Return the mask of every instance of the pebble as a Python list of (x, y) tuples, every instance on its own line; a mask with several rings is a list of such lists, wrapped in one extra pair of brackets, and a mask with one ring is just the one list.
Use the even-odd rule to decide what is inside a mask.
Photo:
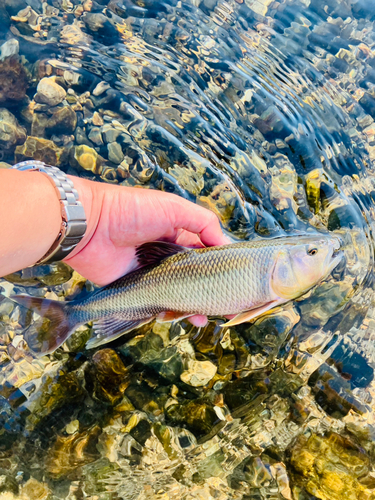
[(194, 387), (201, 387), (207, 384), (215, 375), (217, 371), (217, 367), (209, 361), (203, 361), (189, 360), (188, 366), (188, 370), (183, 372), (180, 377), (183, 382)]
[(65, 106), (67, 107), (58, 108), (47, 122), (46, 127), (47, 129), (51, 129), (56, 134), (72, 134), (75, 130), (77, 123), (77, 117), (75, 112), (69, 106)]
[(46, 139), (30, 136), (28, 136), (26, 140), (22, 146), (17, 146), (15, 150), (15, 158), (16, 162), (33, 159), (44, 162), (50, 165), (58, 165), (62, 153), (62, 149), (57, 147), (54, 142)]
[(18, 55), (19, 51), (19, 43), (17, 39), (13, 38), (5, 42), (1, 47), (1, 52), (0, 59), (2, 60), (15, 55)]
[(0, 108), (0, 148), (7, 150), (13, 148), (18, 144), (24, 143), (26, 139), (26, 133), (24, 129), (20, 127), (14, 115), (4, 108)]
[(88, 139), (97, 146), (101, 146), (104, 144), (100, 128), (97, 127), (93, 127), (88, 136)]
[(92, 93), (96, 97), (101, 95), (103, 93), (110, 88), (110, 85), (106, 82), (102, 81), (96, 86)]
[(112, 162), (116, 164), (120, 164), (124, 159), (124, 155), (121, 148), (121, 145), (115, 142), (110, 142), (112, 143), (107, 144), (108, 154), (108, 159)]
[(55, 81), (55, 77), (46, 77), (41, 80), (38, 85), (37, 89), (37, 93), (34, 98), (36, 102), (49, 105), (50, 106), (55, 106), (59, 104), (64, 100), (66, 95), (66, 91)]
[(93, 115), (92, 120), (93, 125), (98, 126), (102, 126), (104, 123), (103, 119), (97, 111), (95, 111)]
[(103, 138), (106, 143), (111, 143), (116, 141), (118, 137), (121, 133), (121, 131), (111, 127), (111, 126), (107, 124), (103, 126), (102, 131)]
[(75, 147), (74, 157), (80, 166), (85, 170), (91, 171), (94, 173), (98, 173), (98, 155), (96, 151), (92, 148), (86, 145), (81, 145)]

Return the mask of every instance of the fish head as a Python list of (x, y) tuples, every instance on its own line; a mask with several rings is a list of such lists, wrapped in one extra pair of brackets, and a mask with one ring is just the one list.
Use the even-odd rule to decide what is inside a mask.
[(277, 296), (286, 300), (290, 300), (298, 297), (302, 295), (329, 275), (332, 271), (339, 263), (343, 257), (343, 252), (339, 251), (341, 243), (338, 237), (321, 235), (317, 236), (304, 236), (291, 238), (290, 243), (283, 246), (276, 258), (271, 278), (271, 287), (273, 291)]

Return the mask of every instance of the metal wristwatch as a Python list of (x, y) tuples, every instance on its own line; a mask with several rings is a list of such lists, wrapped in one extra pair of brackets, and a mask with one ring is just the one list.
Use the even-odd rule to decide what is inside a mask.
[(22, 162), (15, 165), (11, 168), (23, 171), (30, 170), (45, 173), (56, 191), (60, 201), (62, 220), (61, 228), (58, 236), (50, 249), (35, 265), (47, 264), (61, 260), (68, 256), (82, 239), (86, 231), (87, 223), (85, 213), (82, 204), (79, 200), (79, 196), (72, 181), (59, 168), (48, 165), (40, 161), (35, 161), (31, 160)]

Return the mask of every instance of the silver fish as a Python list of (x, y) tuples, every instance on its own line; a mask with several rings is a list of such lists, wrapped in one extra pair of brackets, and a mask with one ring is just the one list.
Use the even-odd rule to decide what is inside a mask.
[(17, 302), (36, 311), (50, 322), (49, 329), (30, 330), (27, 339), (32, 349), (44, 353), (52, 352), (65, 341), (79, 325), (93, 321), (94, 336), (87, 344), (88, 348), (96, 347), (114, 339), (156, 318), (159, 321), (172, 321), (198, 314), (210, 316), (236, 316), (224, 325), (229, 326), (249, 321), (270, 310), (302, 295), (329, 275), (341, 260), (343, 255), (339, 252), (340, 242), (336, 237), (316, 234), (249, 241), (218, 247), (190, 249), (169, 243), (161, 242), (147, 243), (137, 248), (137, 256), (140, 268), (81, 300), (62, 302), (24, 296), (14, 296)]

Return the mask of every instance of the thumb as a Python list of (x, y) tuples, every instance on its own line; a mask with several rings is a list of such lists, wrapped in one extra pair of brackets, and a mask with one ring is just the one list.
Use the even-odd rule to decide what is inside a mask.
[(230, 239), (224, 235), (218, 218), (215, 214), (207, 209), (183, 199), (177, 197), (179, 200), (178, 204), (172, 203), (174, 220), (176, 229), (183, 229), (192, 233), (198, 234), (203, 244), (207, 246), (219, 246), (231, 243)]

